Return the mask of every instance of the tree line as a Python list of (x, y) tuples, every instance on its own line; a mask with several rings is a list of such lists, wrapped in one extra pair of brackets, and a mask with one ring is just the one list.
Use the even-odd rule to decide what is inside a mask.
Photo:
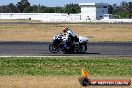
[(80, 8), (78, 4), (72, 4), (74, 3), (67, 4), (63, 7), (48, 7), (41, 5), (33, 5), (31, 6), (29, 2), (27, 1), (29, 0), (22, 0), (15, 5), (12, 3), (11, 3), (8, 5), (6, 5), (0, 6), (0, 13), (80, 13)]
[[(0, 13), (69, 13), (67, 14), (74, 13), (80, 13), (81, 11), (81, 10), (78, 4), (74, 4), (72, 3), (64, 5), (64, 7), (49, 7), (41, 5), (32, 5), (32, 7), (28, 0), (22, 0), (15, 5), (12, 3), (11, 3), (8, 5), (6, 5), (0, 6)], [(132, 18), (132, 2), (130, 2), (122, 1), (120, 5), (112, 4), (114, 5), (108, 5), (108, 13), (114, 15), (115, 18)]]
[(132, 2), (130, 2), (122, 1), (120, 5), (118, 7), (116, 4), (110, 5), (108, 7), (108, 13), (111, 14), (116, 17), (121, 18), (132, 18)]

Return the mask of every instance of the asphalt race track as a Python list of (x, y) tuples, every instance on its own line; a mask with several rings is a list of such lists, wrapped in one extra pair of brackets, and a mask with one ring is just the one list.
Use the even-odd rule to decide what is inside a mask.
[(100, 55), (105, 56), (106, 55), (119, 56), (132, 56), (132, 42), (130, 43), (120, 43), (116, 42), (118, 43), (106, 42), (107, 43), (103, 42), (95, 43), (94, 42), (92, 43), (88, 43), (88, 49), (86, 53), (84, 54), (66, 54), (62, 52), (56, 53), (57, 54), (52, 54), (48, 49), (49, 43), (47, 42), (0, 42), (0, 56), (102, 56)]

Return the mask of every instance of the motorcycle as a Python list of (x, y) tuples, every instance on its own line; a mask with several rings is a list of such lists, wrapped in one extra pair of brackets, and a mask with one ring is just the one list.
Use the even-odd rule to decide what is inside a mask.
[(49, 46), (49, 48), (50, 52), (55, 53), (59, 52), (60, 50), (66, 53), (85, 53), (87, 49), (87, 47), (88, 39), (86, 37), (80, 36), (79, 36), (78, 40), (80, 41), (71, 43), (70, 48), (67, 48), (67, 44), (64, 42), (64, 38), (62, 34), (60, 33), (57, 34), (53, 37), (52, 41)]

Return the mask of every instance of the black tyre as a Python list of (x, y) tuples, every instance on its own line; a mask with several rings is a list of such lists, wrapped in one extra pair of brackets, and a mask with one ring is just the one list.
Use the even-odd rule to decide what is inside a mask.
[(50, 52), (55, 53), (59, 52), (60, 48), (55, 46), (56, 45), (50, 44), (49, 47)]
[(90, 85), (90, 83), (89, 79), (88, 79), (84, 77), (83, 76), (80, 80), (80, 82), (81, 86), (85, 87), (89, 85)]
[(81, 44), (80, 47), (79, 52), (81, 53), (85, 53), (87, 49), (87, 45), (85, 44)]

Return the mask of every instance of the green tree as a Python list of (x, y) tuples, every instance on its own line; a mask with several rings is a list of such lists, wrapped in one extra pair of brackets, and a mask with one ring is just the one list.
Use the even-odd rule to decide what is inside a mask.
[(1, 7), (0, 12), (3, 13), (7, 13), (7, 7), (8, 6), (4, 5), (2, 6)]
[(28, 0), (20, 0), (22, 1), (17, 3), (17, 7), (19, 10), (19, 12), (23, 13), (25, 8), (30, 6), (30, 2), (29, 4)]
[(44, 13), (54, 13), (54, 11), (53, 7), (45, 7), (43, 10)]
[(31, 6), (27, 6), (24, 10), (23, 12), (26, 13), (32, 13), (33, 12), (33, 8)]
[(54, 7), (54, 13), (63, 13), (64, 12), (62, 7)]
[(127, 11), (129, 19), (130, 18), (132, 18), (132, 2), (128, 2), (127, 5), (127, 7), (125, 8), (129, 9)]
[(113, 9), (112, 5), (108, 5), (108, 13), (111, 14), (112, 14), (114, 9)]
[(7, 12), (12, 13), (17, 13), (18, 11), (16, 6), (14, 5), (12, 4), (14, 3), (9, 3), (11, 4), (7, 5)]
[(44, 5), (40, 6), (40, 12), (42, 13), (46, 13), (46, 6), (42, 6)]
[(78, 4), (77, 4), (69, 3), (71, 4), (66, 4), (66, 6), (64, 8), (64, 12), (67, 13), (80, 13), (80, 8)]
[(132, 2), (129, 2), (123, 1), (120, 6), (119, 9), (119, 13), (122, 18), (131, 18), (132, 14)]
[(32, 7), (32, 11), (33, 13), (37, 13), (38, 11), (38, 6), (36, 5), (32, 5), (34, 6), (30, 6)]

